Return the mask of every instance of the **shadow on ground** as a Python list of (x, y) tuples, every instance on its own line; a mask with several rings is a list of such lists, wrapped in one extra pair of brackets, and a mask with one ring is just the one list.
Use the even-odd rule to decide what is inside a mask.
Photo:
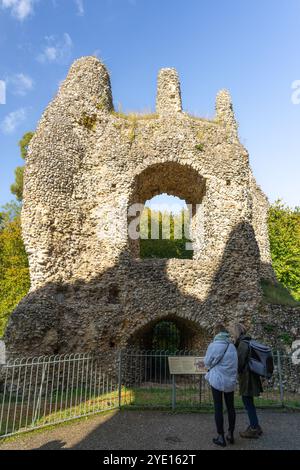
[[(211, 439), (215, 436), (214, 414), (194, 413), (186, 413), (174, 414), (169, 412), (149, 411), (121, 411), (98, 416), (35, 434), (21, 436), (14, 440), (0, 444), (0, 450), (11, 449), (18, 449), (27, 450), (31, 449), (44, 450), (72, 449), (77, 450), (173, 450), (194, 450), (215, 449)], [(279, 411), (260, 411), (260, 418), (264, 433), (262, 437), (257, 440), (244, 440), (238, 437), (238, 431), (243, 430), (247, 425), (247, 418), (244, 412), (238, 413), (237, 418), (236, 445), (227, 447), (227, 449), (246, 450), (270, 450), (274, 449), (291, 450), (300, 450), (300, 437), (299, 414)], [(227, 422), (225, 415), (225, 427)]]

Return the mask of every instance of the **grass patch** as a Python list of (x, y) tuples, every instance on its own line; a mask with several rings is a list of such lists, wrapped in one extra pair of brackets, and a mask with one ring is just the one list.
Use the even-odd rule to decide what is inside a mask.
[[(2, 421), (0, 431), (0, 435), (12, 433), (29, 431), (35, 428), (39, 428), (51, 426), (66, 421), (77, 419), (86, 416), (109, 411), (118, 408), (118, 403), (119, 392), (117, 390), (99, 395), (90, 395), (88, 390), (75, 389), (62, 394), (58, 393), (53, 394), (51, 401), (43, 396), (40, 402), (33, 403), (33, 400), (22, 402), (21, 396), (16, 402), (13, 398), (7, 401), (2, 402), (2, 409), (0, 409), (0, 416), (2, 416)], [(123, 387), (121, 391), (122, 400), (124, 398), (125, 388)]]
[(86, 128), (87, 130), (91, 131), (95, 129), (97, 120), (97, 116), (95, 114), (91, 115), (86, 114), (88, 113), (83, 113), (79, 121), (79, 124)]
[(140, 255), (141, 259), (149, 259), (153, 258), (160, 259), (193, 259), (193, 250), (186, 250), (186, 243), (189, 242), (187, 239), (174, 240), (162, 239), (157, 240), (147, 239), (140, 239)]
[(31, 430), (21, 431), (17, 434), (3, 438), (0, 437), (0, 451), (1, 449), (1, 444), (3, 443), (12, 442), (24, 437), (24, 434), (29, 437), (38, 434), (44, 433), (46, 430), (49, 431), (68, 426), (72, 424), (75, 424), (95, 418), (99, 413), (102, 416), (114, 415), (120, 411), (117, 409), (111, 409), (106, 411), (101, 411), (98, 413), (90, 414), (86, 416), (82, 416), (77, 418), (74, 418), (70, 420), (59, 422), (34, 429)]
[(271, 333), (275, 332), (276, 328), (276, 326), (274, 325), (268, 324), (264, 324), (263, 327), (266, 332)]
[(112, 113), (111, 114), (116, 117), (119, 118), (131, 121), (138, 120), (149, 120), (158, 119), (158, 114), (154, 113), (145, 114), (143, 113), (129, 113), (127, 114), (120, 111), (112, 111)]
[(290, 306), (295, 307), (300, 307), (300, 302), (297, 301), (288, 290), (282, 284), (278, 283), (274, 284), (275, 283), (265, 279), (261, 279), (261, 286), (263, 293), (265, 303), (273, 304)]
[(186, 115), (190, 118), (198, 121), (203, 122), (214, 125), (220, 125), (221, 123), (220, 121), (213, 118), (212, 119), (204, 118), (200, 116), (198, 116), (188, 112), (185, 112)]
[(285, 344), (289, 346), (292, 344), (293, 340), (293, 338), (287, 333), (282, 333), (279, 337), (283, 342)]
[[(122, 409), (157, 409), (172, 410), (172, 384), (160, 387), (132, 387), (127, 389), (122, 398)], [(176, 391), (176, 410), (181, 412), (194, 410), (197, 411), (209, 412), (213, 410), (213, 400), (211, 395), (210, 388), (204, 387), (200, 391), (198, 386), (191, 387), (181, 386), (177, 386)], [(282, 404), (280, 400), (279, 391), (267, 391), (255, 400), (257, 408), (281, 408)], [(285, 397), (284, 406), (296, 409), (300, 409), (300, 401), (293, 394)], [(244, 406), (241, 398), (237, 391), (235, 398), (235, 407), (239, 410), (243, 410)]]
[[(31, 401), (21, 404), (21, 401), (4, 403), (2, 411), (3, 415), (2, 426), (0, 434), (21, 433), (41, 430), (46, 427), (50, 429), (58, 425), (76, 421), (87, 417), (118, 410), (119, 400), (118, 390), (98, 395), (91, 395), (86, 398), (75, 399), (77, 388), (71, 395), (67, 393), (54, 395), (51, 403), (43, 396), (37, 410)], [(121, 410), (153, 410), (172, 411), (172, 383), (159, 384), (146, 383), (138, 387), (121, 387)], [(191, 386), (180, 382), (176, 387), (176, 412), (213, 412), (213, 402), (210, 389), (203, 383), (201, 388), (198, 384)], [(274, 390), (267, 390), (264, 394), (255, 400), (257, 408), (283, 408), (278, 391)], [(299, 394), (292, 393), (286, 394), (284, 400), (284, 408), (300, 411), (300, 401)], [(235, 405), (237, 410), (243, 410), (244, 407), (240, 396), (236, 392)]]
[[(125, 125), (128, 129), (128, 136), (130, 144), (132, 145), (137, 137), (138, 121), (144, 120), (153, 120), (158, 118), (158, 114), (148, 114), (130, 113), (126, 114), (120, 111), (116, 112), (117, 111), (112, 111), (112, 115), (124, 121)], [(120, 120), (114, 123), (115, 127), (121, 129), (123, 122), (120, 126)]]
[(195, 149), (201, 152), (204, 150), (204, 144), (200, 143), (195, 145)]

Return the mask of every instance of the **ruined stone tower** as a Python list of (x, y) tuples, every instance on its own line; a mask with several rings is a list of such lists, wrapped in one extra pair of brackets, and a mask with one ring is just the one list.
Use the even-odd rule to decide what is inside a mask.
[[(161, 69), (158, 78), (156, 115), (125, 115), (114, 112), (109, 75), (104, 65), (92, 56), (75, 61), (55, 98), (45, 111), (31, 144), (26, 164), (22, 223), (24, 240), (30, 263), (31, 289), (12, 315), (6, 333), (6, 342), (10, 354), (48, 354), (64, 352), (105, 350), (139, 344), (149, 347), (152, 326), (162, 319), (172, 319), (182, 331), (182, 347), (201, 347), (216, 322), (237, 320), (249, 323), (261, 300), (260, 279), (270, 274), (270, 256), (266, 222), (268, 205), (266, 198), (256, 184), (249, 166), (248, 153), (239, 141), (236, 122), (229, 93), (223, 90), (217, 95), (215, 119), (209, 120), (193, 117), (182, 111), (179, 79), (174, 69)], [(139, 259), (139, 240), (130, 240), (126, 229), (130, 218), (127, 209), (134, 203), (143, 203), (160, 192), (178, 196), (194, 206), (199, 205), (201, 209), (194, 214), (194, 256), (193, 260), (171, 259)]]

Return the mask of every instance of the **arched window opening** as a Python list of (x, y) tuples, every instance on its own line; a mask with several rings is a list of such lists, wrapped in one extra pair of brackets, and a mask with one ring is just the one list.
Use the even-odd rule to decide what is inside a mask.
[[(176, 162), (165, 162), (151, 165), (134, 177), (128, 207), (128, 246), (132, 256), (136, 258), (189, 258), (198, 259), (203, 241), (201, 237), (204, 232), (202, 228), (203, 220), (201, 208), (206, 189), (206, 180), (195, 169), (188, 165), (180, 164)], [(158, 205), (155, 196), (159, 196), (161, 203), (164, 199), (164, 205), (169, 204), (171, 208), (166, 210), (169, 223), (164, 221), (166, 214), (160, 210), (156, 211), (157, 221), (151, 229), (156, 233), (156, 237), (151, 235), (149, 224), (150, 212), (156, 212), (150, 204)], [(184, 236), (178, 237), (178, 232), (173, 236), (175, 218), (179, 220), (184, 212), (185, 218), (185, 227)], [(178, 207), (178, 200), (181, 205), (180, 212), (175, 214), (173, 209), (174, 205)], [(193, 237), (192, 244), (186, 245), (191, 235)], [(182, 224), (178, 223), (179, 231), (182, 232)], [(165, 237), (165, 232), (170, 232), (171, 236)], [(141, 239), (141, 224), (143, 237)]]

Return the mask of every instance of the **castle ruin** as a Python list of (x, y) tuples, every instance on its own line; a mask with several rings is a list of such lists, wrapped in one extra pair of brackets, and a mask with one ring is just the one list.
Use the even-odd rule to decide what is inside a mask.
[[(229, 92), (223, 90), (217, 96), (215, 117), (210, 120), (195, 117), (183, 112), (179, 79), (175, 69), (163, 69), (159, 72), (155, 115), (125, 115), (114, 111), (109, 75), (105, 66), (95, 57), (84, 57), (75, 62), (57, 94), (44, 113), (32, 140), (26, 162), (22, 216), (23, 236), (30, 263), (31, 289), (12, 314), (5, 337), (9, 353), (27, 355), (93, 351), (134, 346), (151, 349), (151, 332), (156, 323), (165, 319), (172, 320), (181, 331), (181, 348), (200, 348), (207, 340), (216, 322), (242, 321), (251, 326), (262, 306), (261, 278), (273, 278), (267, 227), (268, 201), (256, 183), (250, 168), (248, 153), (239, 140), (236, 121)], [(127, 208), (136, 203), (142, 203), (160, 193), (178, 196), (188, 203), (201, 209), (193, 214), (194, 242), (193, 259), (139, 259), (139, 240), (131, 240), (126, 229), (130, 220)], [(112, 225), (122, 227), (112, 236), (99, 236), (99, 232), (114, 233)], [(109, 208), (115, 208), (113, 220)]]

